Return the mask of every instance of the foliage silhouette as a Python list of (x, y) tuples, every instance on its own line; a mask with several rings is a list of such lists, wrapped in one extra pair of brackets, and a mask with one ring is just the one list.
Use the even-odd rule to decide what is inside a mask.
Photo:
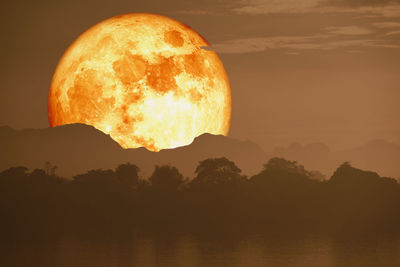
[(164, 191), (176, 191), (183, 185), (184, 181), (183, 175), (179, 172), (177, 168), (171, 166), (165, 165), (163, 166), (155, 166), (154, 172), (153, 173), (149, 179), (150, 182), (153, 187)]
[(195, 171), (196, 177), (192, 180), (191, 185), (193, 187), (215, 188), (231, 186), (238, 186), (246, 181), (246, 177), (241, 174), (241, 170), (231, 161), (224, 157), (208, 159), (200, 161)]
[(32, 235), (40, 237), (71, 233), (88, 234), (98, 236), (119, 234), (123, 236), (136, 231), (168, 231), (172, 230), (209, 232), (216, 231), (259, 231), (296, 230), (323, 231), (339, 233), (357, 232), (368, 233), (386, 232), (392, 234), (399, 234), (400, 215), (398, 209), (400, 202), (400, 187), (396, 180), (380, 176), (376, 173), (357, 169), (345, 162), (339, 167), (328, 181), (313, 180), (314, 174), (295, 162), (279, 158), (271, 158), (259, 173), (248, 179), (234, 163), (226, 158), (214, 158), (200, 161), (195, 171), (196, 175), (192, 180), (185, 179), (176, 167), (170, 166), (156, 166), (148, 180), (139, 178), (139, 167), (130, 163), (118, 165), (115, 170), (92, 170), (75, 176), (69, 180), (56, 176), (51, 166), (45, 170), (37, 169), (30, 172), (24, 167), (12, 167), (0, 173), (0, 211), (2, 215), (0, 222), (0, 231), (3, 237), (10, 237)]
[(138, 185), (139, 181), (139, 177), (138, 173), (140, 169), (139, 168), (139, 167), (135, 165), (130, 163), (125, 163), (127, 164), (122, 164), (117, 167), (115, 171), (117, 179), (118, 179), (123, 183), (130, 187), (134, 187)]

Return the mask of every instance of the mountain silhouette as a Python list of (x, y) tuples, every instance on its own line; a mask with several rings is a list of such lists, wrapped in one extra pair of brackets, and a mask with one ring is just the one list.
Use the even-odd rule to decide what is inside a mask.
[(249, 141), (242, 141), (220, 135), (204, 134), (196, 138), (191, 145), (154, 152), (149, 151), (144, 148), (124, 149), (109, 136), (91, 126), (80, 124), (71, 124), (52, 128), (16, 130), (6, 126), (0, 127), (0, 147), (3, 152), (0, 156), (0, 170), (15, 166), (23, 165), (29, 168), (43, 168), (47, 161), (58, 166), (57, 174), (66, 177), (71, 177), (76, 174), (84, 172), (90, 169), (106, 168), (115, 168), (119, 163), (130, 162), (140, 167), (142, 176), (148, 176), (153, 170), (155, 165), (162, 165), (169, 164), (177, 167), (184, 176), (192, 176), (199, 161), (214, 157), (227, 157), (235, 161), (245, 174), (249, 175), (256, 174), (267, 160), (265, 152), (257, 145)]
[(300, 162), (309, 169), (315, 169), (320, 171), (329, 176), (333, 174), (338, 165), (345, 161), (348, 161), (362, 169), (371, 169), (377, 172), (381, 175), (391, 177), (400, 178), (400, 145), (383, 140), (373, 140), (365, 144), (354, 148), (333, 151), (326, 145), (322, 143), (314, 143), (303, 145), (294, 142), (287, 147), (277, 147), (270, 156), (271, 157), (275, 156), (282, 157)]
[(169, 164), (178, 168), (185, 177), (192, 177), (198, 162), (207, 158), (227, 157), (237, 163), (244, 173), (249, 176), (256, 174), (268, 159), (276, 156), (299, 162), (308, 169), (321, 171), (328, 178), (343, 161), (348, 161), (361, 168), (373, 170), (384, 176), (400, 178), (400, 145), (382, 140), (373, 140), (364, 145), (350, 149), (333, 151), (324, 143), (313, 143), (304, 145), (293, 143), (286, 147), (278, 147), (271, 153), (267, 154), (256, 144), (249, 141), (243, 141), (220, 135), (204, 134), (196, 138), (191, 145), (154, 152), (149, 151), (144, 148), (128, 149), (123, 149), (109, 136), (91, 126), (80, 124), (71, 124), (52, 128), (16, 130), (6, 126), (0, 126), (0, 147), (3, 152), (0, 156), (0, 170), (15, 166), (23, 165), (29, 168), (43, 168), (47, 161), (58, 166), (57, 173), (62, 176), (71, 177), (76, 174), (92, 169), (103, 168), (115, 168), (118, 164), (129, 162), (135, 164), (141, 168), (141, 176), (149, 176), (156, 165), (162, 165)]
[(121, 149), (119, 145), (108, 136), (97, 130), (93, 127), (79, 124), (73, 124), (52, 128), (14, 130), (8, 127), (0, 127), (0, 142), (3, 152), (0, 157), (0, 168), (4, 169), (10, 166), (16, 166), (23, 165), (32, 168), (43, 168), (46, 161), (59, 166), (60, 174), (70, 176), (77, 171), (85, 170), (88, 168), (100, 168), (103, 164), (107, 167), (113, 159), (112, 155), (118, 154)]

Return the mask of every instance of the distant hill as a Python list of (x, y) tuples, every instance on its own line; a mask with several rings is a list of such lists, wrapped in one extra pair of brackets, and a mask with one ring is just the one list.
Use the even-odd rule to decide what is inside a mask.
[(225, 156), (236, 163), (246, 175), (251, 176), (259, 172), (268, 159), (275, 156), (297, 161), (310, 170), (317, 170), (330, 177), (338, 166), (346, 161), (360, 168), (376, 171), (382, 176), (400, 178), (400, 145), (381, 140), (374, 140), (362, 146), (347, 150), (334, 151), (322, 143), (315, 143), (304, 145), (294, 143), (286, 147), (278, 147), (272, 153), (267, 154), (257, 145), (249, 141), (243, 141), (220, 135), (203, 134), (195, 139), (192, 144), (182, 147), (154, 152), (149, 151), (144, 148), (130, 149), (123, 149), (109, 136), (91, 126), (80, 124), (72, 124), (52, 128), (16, 130), (6, 126), (0, 127), (0, 171), (12, 166), (25, 166), (29, 168), (44, 168), (46, 160), (58, 166), (57, 173), (62, 176), (71, 177), (76, 174), (92, 169), (103, 168), (114, 168), (121, 163), (132, 162), (140, 167), (142, 177), (149, 177), (155, 165), (169, 164), (175, 166), (187, 177), (193, 177), (195, 169), (199, 161), (208, 158)]
[(320, 143), (315, 143), (304, 145), (294, 143), (286, 147), (279, 147), (274, 150), (270, 156), (270, 157), (275, 156), (283, 157), (290, 160), (294, 160), (299, 162), (309, 169), (317, 169), (330, 177), (338, 166), (342, 163), (346, 161), (359, 168), (364, 169), (373, 170), (381, 175), (400, 179), (400, 145), (382, 140), (373, 140), (364, 145), (349, 149), (334, 151), (330, 149), (327, 145)]
[(148, 177), (156, 164), (170, 164), (176, 166), (185, 176), (192, 177), (198, 162), (207, 158), (224, 156), (232, 160), (242, 169), (243, 173), (250, 176), (260, 171), (268, 158), (262, 149), (255, 144), (248, 141), (242, 141), (219, 135), (204, 134), (196, 138), (192, 144), (184, 147), (163, 150), (159, 152), (150, 152), (144, 148), (130, 149), (123, 149), (109, 136), (91, 126), (80, 124), (72, 124), (51, 128), (15, 130), (6, 126), (0, 127), (0, 148), (2, 152), (0, 156), (0, 171), (12, 166), (25, 166), (29, 168), (44, 168), (45, 162), (48, 161), (58, 166), (57, 174), (67, 177), (92, 169), (103, 168), (114, 168), (121, 163), (131, 162), (139, 166), (143, 177)]

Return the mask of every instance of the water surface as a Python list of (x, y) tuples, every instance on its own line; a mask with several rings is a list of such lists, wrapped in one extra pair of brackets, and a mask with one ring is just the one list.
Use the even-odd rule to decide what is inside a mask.
[(0, 254), (0, 266), (24, 266), (35, 267), (94, 266), (98, 267), (107, 266), (172, 266), (176, 267), (205, 266), (230, 266), (234, 267), (247, 266), (255, 267), (260, 266), (341, 266), (400, 266), (400, 240), (388, 237), (384, 238), (365, 238), (361, 237), (353, 238), (343, 238), (321, 235), (291, 234), (254, 234), (243, 236), (215, 235), (186, 235), (180, 234), (164, 236), (137, 236), (115, 240), (107, 240), (75, 238), (65, 238), (49, 241), (9, 241), (1, 243)]

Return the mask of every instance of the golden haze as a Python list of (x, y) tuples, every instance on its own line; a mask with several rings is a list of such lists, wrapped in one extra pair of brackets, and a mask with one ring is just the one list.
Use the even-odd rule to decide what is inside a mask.
[(99, 23), (86, 31), (67, 49), (60, 61), (53, 76), (48, 99), (48, 114), (51, 127), (65, 124), (80, 123), (91, 125), (108, 134), (124, 148), (144, 147), (153, 151), (190, 144), (196, 136), (206, 133), (227, 135), (229, 129), (231, 116), (231, 94), (228, 78), (222, 63), (216, 53), (200, 48), (209, 45), (206, 40), (189, 27), (175, 20), (155, 14), (128, 14), (108, 19)]

